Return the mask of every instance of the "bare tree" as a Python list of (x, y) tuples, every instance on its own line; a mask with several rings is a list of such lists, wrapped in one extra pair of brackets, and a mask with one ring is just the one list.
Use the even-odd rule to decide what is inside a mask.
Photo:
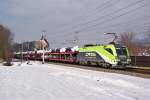
[(126, 48), (127, 46), (130, 53), (130, 55), (135, 55), (133, 56), (137, 55), (138, 51), (137, 46), (137, 44), (134, 39), (135, 39), (135, 33), (131, 32), (126, 32), (122, 34), (121, 33), (120, 39), (120, 43), (126, 46)]
[(0, 25), (0, 58), (4, 60), (3, 61), (7, 62), (4, 64), (9, 65), (11, 65), (11, 61), (12, 55), (12, 53), (13, 55), (11, 46), (12, 44), (13, 36), (10, 30), (2, 25)]

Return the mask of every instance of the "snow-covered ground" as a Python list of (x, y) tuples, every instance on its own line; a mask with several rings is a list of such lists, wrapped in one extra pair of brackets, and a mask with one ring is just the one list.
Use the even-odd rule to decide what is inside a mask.
[(18, 66), (18, 63), (15, 63), (13, 67), (8, 67), (0, 65), (0, 100), (150, 100), (150, 79), (147, 79), (141, 78), (125, 75), (109, 73), (93, 71), (83, 69), (68, 67), (57, 65), (49, 64), (45, 64), (43, 65), (37, 62), (31, 65), (23, 64), (21, 65), (23, 66)]

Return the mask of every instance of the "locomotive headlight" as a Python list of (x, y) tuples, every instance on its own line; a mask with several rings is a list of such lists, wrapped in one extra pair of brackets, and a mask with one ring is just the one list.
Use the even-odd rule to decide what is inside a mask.
[(130, 60), (128, 57), (127, 62), (131, 62), (131, 58)]
[(112, 62), (115, 62), (113, 63), (117, 62), (117, 59), (113, 59)]

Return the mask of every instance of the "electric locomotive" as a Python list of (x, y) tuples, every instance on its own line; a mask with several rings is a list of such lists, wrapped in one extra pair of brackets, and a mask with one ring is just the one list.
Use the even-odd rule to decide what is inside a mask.
[(77, 55), (77, 63), (84, 64), (89, 64), (87, 65), (94, 63), (100, 66), (107, 67), (118, 67), (116, 68), (125, 67), (127, 64), (128, 66), (131, 62), (131, 61), (128, 50), (126, 47), (118, 44), (107, 44), (105, 45), (86, 45), (83, 47), (79, 48), (79, 51)]

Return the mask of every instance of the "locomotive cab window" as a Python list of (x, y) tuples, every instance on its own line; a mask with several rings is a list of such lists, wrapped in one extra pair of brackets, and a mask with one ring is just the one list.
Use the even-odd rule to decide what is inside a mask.
[(127, 53), (126, 48), (116, 48), (117, 54), (120, 55), (127, 55)]
[(105, 50), (106, 50), (113, 55), (113, 51), (109, 48), (105, 48)]

